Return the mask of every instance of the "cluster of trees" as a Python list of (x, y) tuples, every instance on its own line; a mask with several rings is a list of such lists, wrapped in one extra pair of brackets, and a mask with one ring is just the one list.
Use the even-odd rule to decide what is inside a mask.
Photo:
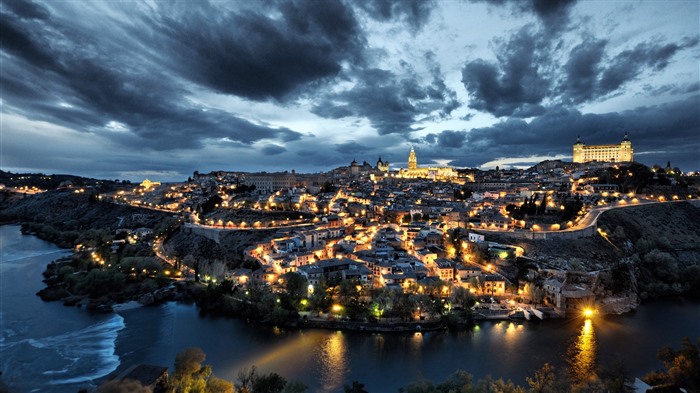
[(658, 386), (659, 391), (666, 389), (665, 391), (677, 391), (682, 388), (689, 392), (700, 391), (700, 338), (694, 343), (688, 338), (684, 338), (681, 345), (681, 348), (677, 350), (667, 346), (663, 348), (658, 352), (657, 357), (665, 367), (665, 370), (659, 370), (651, 372), (642, 379), (652, 386)]
[[(530, 198), (524, 198), (522, 205), (508, 204), (505, 209), (515, 220), (521, 220), (529, 216), (535, 216), (545, 214), (548, 202), (548, 196), (543, 193), (541, 197), (534, 193)], [(583, 203), (578, 194), (574, 199), (565, 201), (563, 205), (565, 209), (558, 209), (557, 212), (561, 221), (568, 221), (572, 219), (580, 212), (583, 207)]]
[(149, 257), (129, 257), (123, 258), (117, 263), (111, 266), (100, 265), (91, 259), (88, 253), (74, 255), (67, 260), (60, 261), (58, 264), (50, 265), (48, 271), (52, 276), (47, 279), (48, 284), (62, 284), (71, 293), (75, 295), (87, 295), (93, 298), (97, 298), (109, 295), (119, 300), (151, 291), (169, 284), (171, 279), (164, 275), (162, 265), (153, 258)]
[[(274, 372), (269, 374), (259, 373), (254, 365), (249, 369), (244, 369), (238, 372), (237, 380), (233, 382), (217, 377), (213, 374), (211, 366), (203, 364), (206, 356), (200, 348), (193, 347), (178, 353), (175, 360), (174, 371), (169, 377), (167, 385), (163, 387), (166, 392), (171, 393), (303, 393), (307, 392), (308, 387), (300, 381), (289, 381)], [(97, 393), (151, 393), (151, 389), (133, 380), (124, 380), (120, 381), (110, 381), (103, 384), (98, 388)]]
[(669, 253), (655, 248), (647, 253), (639, 255), (636, 254), (631, 257), (633, 261), (638, 268), (638, 289), (642, 298), (655, 298), (672, 295), (690, 294), (695, 296), (700, 295), (700, 265), (694, 264), (683, 264)]
[(324, 280), (310, 291), (308, 283), (304, 277), (297, 273), (287, 273), (282, 278), (284, 283), (281, 291), (275, 292), (267, 285), (249, 284), (245, 290), (236, 287), (230, 280), (225, 280), (217, 285), (211, 284), (196, 295), (197, 304), (206, 311), (239, 316), (249, 319), (274, 324), (284, 324), (298, 320), (300, 312), (331, 313), (346, 320), (365, 322), (378, 322), (390, 320), (412, 321), (420, 312), (432, 320), (441, 320), (447, 323), (456, 323), (471, 319), (471, 308), (477, 300), (468, 290), (460, 287), (454, 288), (439, 280), (421, 287), (414, 285), (405, 291), (397, 291), (385, 288), (373, 289), (364, 288), (358, 281), (337, 279)]
[(665, 168), (658, 165), (655, 165), (651, 168), (639, 163), (633, 163), (627, 166), (610, 167), (597, 173), (600, 183), (615, 184), (619, 185), (621, 192), (625, 193), (629, 192), (640, 193), (656, 186), (670, 186), (674, 180), (677, 185), (683, 188), (687, 187), (687, 183), (679, 168), (671, 168), (670, 161)]
[(78, 230), (61, 230), (50, 224), (30, 222), (22, 225), (22, 233), (32, 233), (43, 240), (53, 243), (63, 248), (71, 248), (77, 241), (81, 234)]
[[(666, 236), (651, 235), (647, 234), (641, 235), (636, 233), (640, 231), (630, 226), (627, 232), (634, 233), (631, 240), (626, 234), (622, 226), (617, 226), (609, 237), (613, 243), (619, 245), (620, 252), (624, 255), (611, 269), (612, 283), (608, 287), (617, 292), (625, 290), (636, 289), (642, 299), (689, 294), (695, 296), (700, 296), (700, 265), (686, 259), (679, 258), (669, 240)], [(603, 232), (609, 232), (608, 227), (602, 226)], [(681, 244), (681, 248), (686, 247)]]

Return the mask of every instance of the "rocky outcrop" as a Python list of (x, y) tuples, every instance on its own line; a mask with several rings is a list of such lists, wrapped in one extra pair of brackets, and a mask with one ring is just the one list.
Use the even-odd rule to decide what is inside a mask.
[(37, 292), (37, 295), (41, 297), (42, 300), (47, 301), (53, 301), (60, 300), (71, 295), (63, 285), (58, 284), (56, 285), (51, 285)]

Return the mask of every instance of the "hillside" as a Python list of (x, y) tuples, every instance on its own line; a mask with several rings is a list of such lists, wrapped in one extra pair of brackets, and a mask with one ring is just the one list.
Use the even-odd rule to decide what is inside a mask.
[(100, 231), (106, 235), (113, 235), (117, 228), (135, 228), (144, 227), (153, 228), (157, 231), (172, 219), (172, 215), (161, 212), (142, 209), (124, 205), (118, 205), (101, 201), (94, 196), (87, 193), (78, 193), (68, 190), (57, 190), (20, 198), (5, 195), (0, 200), (0, 223), (16, 222), (24, 224), (25, 229), (36, 233), (39, 237), (53, 242), (63, 247), (72, 247), (81, 234), (87, 231)]
[(686, 256), (678, 256), (682, 259), (688, 259), (697, 261), (697, 255), (700, 250), (700, 209), (686, 202), (669, 203), (610, 210), (602, 215), (599, 220), (599, 228), (609, 234), (612, 242), (617, 246), (624, 249), (629, 249), (632, 245), (635, 252), (648, 252), (646, 248), (653, 245), (665, 251), (681, 253)]
[(218, 243), (203, 236), (181, 230), (179, 230), (172, 235), (165, 244), (164, 247), (168, 255), (174, 256), (184, 261), (190, 256), (193, 259), (200, 259), (224, 262), (230, 268), (236, 268), (241, 266), (244, 260), (243, 255), (245, 248), (257, 242), (271, 239), (277, 230), (271, 229), (269, 230), (243, 231), (227, 231), (220, 234)]
[(610, 239), (624, 254), (624, 262), (630, 266), (637, 282), (637, 290), (642, 298), (655, 298), (661, 296), (685, 294), (700, 295), (700, 208), (686, 202), (658, 204), (648, 206), (613, 210), (603, 215), (599, 222), (599, 227), (609, 234)]

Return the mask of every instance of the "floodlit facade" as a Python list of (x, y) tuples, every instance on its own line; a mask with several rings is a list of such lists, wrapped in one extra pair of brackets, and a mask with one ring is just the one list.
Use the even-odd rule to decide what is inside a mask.
[(632, 144), (626, 132), (623, 140), (620, 144), (614, 145), (594, 145), (586, 146), (578, 137), (576, 142), (573, 146), (573, 163), (582, 163), (594, 161), (611, 162), (633, 162), (633, 151)]
[(451, 167), (418, 167), (417, 158), (414, 150), (412, 146), (408, 160), (408, 168), (399, 170), (399, 176), (405, 178), (427, 178), (439, 180), (456, 178), (458, 175), (456, 171)]

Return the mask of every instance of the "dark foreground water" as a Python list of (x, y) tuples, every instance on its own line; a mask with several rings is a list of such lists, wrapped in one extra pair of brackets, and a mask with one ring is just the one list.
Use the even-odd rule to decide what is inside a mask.
[(528, 323), (484, 322), (466, 332), (433, 332), (422, 334), (378, 334), (321, 330), (289, 331), (248, 325), (238, 320), (200, 316), (194, 306), (171, 303), (156, 307), (139, 308), (106, 315), (94, 315), (80, 309), (63, 307), (60, 303), (43, 303), (34, 293), (42, 287), (41, 274), (45, 265), (65, 252), (32, 236), (22, 236), (17, 226), (0, 226), (0, 369), (3, 373), (2, 380), (16, 392), (75, 392), (81, 387), (90, 387), (110, 372), (143, 362), (171, 367), (176, 353), (190, 346), (202, 347), (216, 375), (233, 380), (240, 369), (254, 365), (262, 372), (276, 372), (288, 379), (298, 379), (310, 386), (310, 392), (341, 392), (343, 384), (355, 380), (362, 382), (370, 392), (396, 392), (398, 388), (421, 378), (440, 381), (457, 369), (464, 369), (479, 378), (489, 374), (523, 384), (526, 376), (546, 362), (572, 369), (575, 375), (585, 375), (598, 365), (607, 365), (622, 361), (631, 375), (640, 376), (660, 366), (655, 357), (657, 350), (665, 345), (679, 346), (682, 337), (700, 338), (700, 302), (680, 299), (646, 304), (633, 313), (624, 316), (599, 318), (589, 322), (581, 320), (554, 320)]

